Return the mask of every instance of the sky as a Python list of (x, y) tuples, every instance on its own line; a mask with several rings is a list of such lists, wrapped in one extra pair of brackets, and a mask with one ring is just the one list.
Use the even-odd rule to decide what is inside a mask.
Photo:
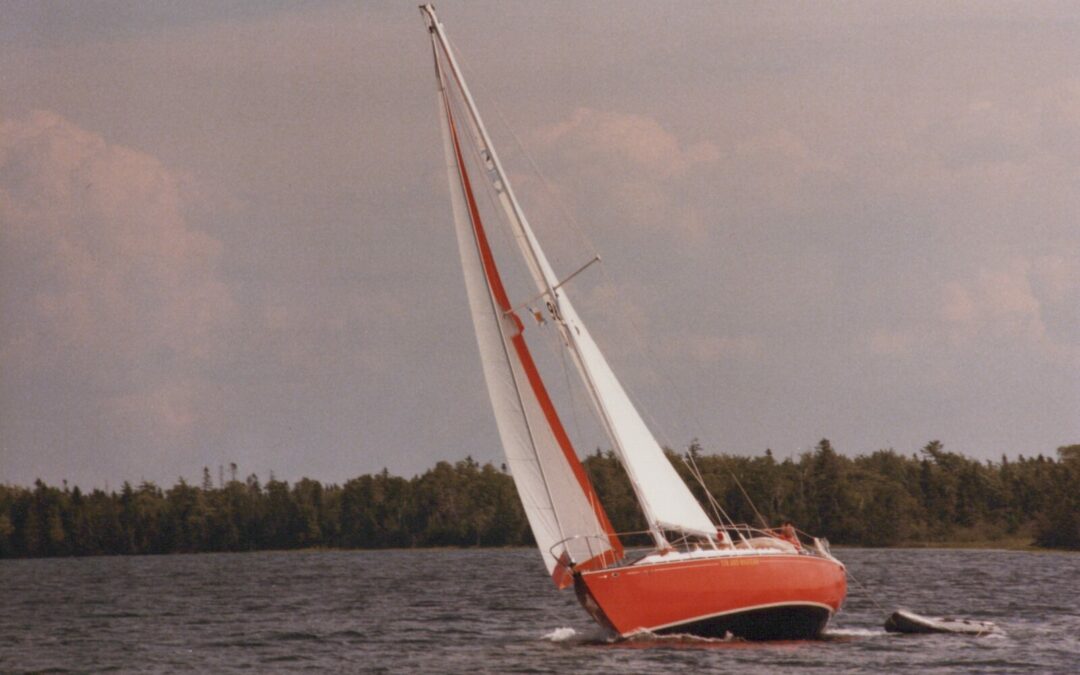
[[(825, 437), (849, 456), (889, 447), (908, 455), (936, 438), (948, 449), (981, 459), (1046, 454), (1080, 440), (1080, 11), (1075, 3), (701, 2), (440, 2), (436, 4), (530, 219), (561, 275), (602, 256), (566, 289), (662, 442), (679, 449), (697, 438), (708, 452), (795, 457)], [(451, 220), (428, 37), (415, 2), (230, 2), (0, 2), (0, 445), (0, 482), (27, 485), (37, 479), (116, 489), (124, 480), (171, 484), (235, 462), (240, 475), (337, 482), (384, 469), (409, 477), (445, 460), (502, 461), (468, 312)], [(576, 442), (583, 453), (605, 443), (586, 428)], [(563, 418), (579, 415), (571, 392)]]

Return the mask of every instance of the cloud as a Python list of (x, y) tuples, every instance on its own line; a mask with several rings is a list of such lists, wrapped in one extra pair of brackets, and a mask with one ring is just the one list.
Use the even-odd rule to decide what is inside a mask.
[(575, 304), (580, 310), (595, 339), (600, 342), (608, 357), (626, 359), (640, 356), (646, 348), (653, 330), (651, 319), (639, 304), (639, 294), (631, 287), (620, 285), (608, 279), (573, 296)]
[(877, 356), (894, 357), (910, 356), (916, 347), (920, 346), (923, 337), (914, 329), (892, 329), (879, 328), (872, 330), (867, 340), (869, 351)]
[(965, 341), (979, 335), (990, 335), (998, 337), (1021, 337), (1038, 340), (1046, 332), (1040, 317), (1042, 306), (1033, 293), (1029, 278), (1030, 264), (1024, 260), (1015, 260), (999, 268), (980, 270), (976, 278), (969, 282), (951, 282), (945, 286), (941, 312), (945, 321), (951, 328), (951, 335), (954, 341)]
[[(1073, 366), (1080, 366), (1080, 344), (1076, 339), (1075, 329), (1080, 322), (1075, 305), (1076, 292), (1080, 292), (1080, 261), (1059, 256), (1042, 256), (1035, 259), (1017, 258), (996, 266), (981, 268), (974, 278), (964, 281), (952, 281), (944, 286), (940, 312), (948, 339), (956, 346), (970, 347), (995, 343), (1033, 350), (1043, 358)], [(1063, 330), (1054, 330), (1053, 323), (1064, 323), (1056, 318), (1060, 315), (1070, 324)]]
[(680, 333), (671, 336), (665, 343), (665, 350), (668, 354), (686, 356), (699, 365), (708, 366), (731, 360), (757, 361), (765, 354), (765, 346), (761, 338), (756, 336), (731, 336), (691, 333)]
[(1063, 303), (1071, 300), (1075, 302), (1076, 294), (1080, 292), (1080, 261), (1075, 256), (1069, 257), (1058, 254), (1040, 256), (1033, 261), (1031, 268), (1032, 282), (1039, 293), (1051, 303)]
[(642, 171), (662, 179), (678, 176), (696, 165), (716, 162), (719, 158), (719, 150), (710, 142), (706, 141), (686, 146), (651, 117), (636, 114), (578, 108), (569, 119), (542, 130), (540, 137), (545, 144), (562, 146), (567, 152), (573, 152), (587, 160), (601, 162), (611, 166), (622, 165), (629, 171)]
[(906, 323), (897, 324), (898, 316), (887, 317), (885, 324), (869, 325), (861, 330), (861, 347), (872, 356), (891, 361), (915, 359), (924, 366), (928, 359), (942, 367), (972, 358), (985, 365), (1004, 360), (1020, 360), (1028, 367), (1043, 366), (1070, 369), (1080, 368), (1080, 313), (1074, 300), (1080, 293), (1080, 255), (1053, 254), (1030, 256), (1015, 255), (1007, 259), (989, 259), (963, 278), (955, 277), (936, 285), (933, 310), (925, 313), (906, 313)]
[(155, 386), (138, 387), (127, 393), (110, 397), (104, 400), (101, 407), (110, 423), (119, 430), (120, 435), (153, 441), (157, 445), (171, 446), (177, 442), (190, 440), (194, 429), (198, 423), (205, 422), (204, 407), (213, 403), (220, 404), (220, 398), (215, 390), (204, 382), (183, 378), (175, 381), (163, 382)]
[(301, 377), (310, 372), (340, 372), (345, 365), (367, 374), (385, 373), (399, 363), (401, 358), (396, 331), (417, 328), (407, 322), (413, 319), (398, 296), (386, 289), (366, 289), (325, 294), (314, 297), (306, 293), (277, 291), (268, 293), (257, 307), (258, 314), (250, 322), (259, 328), (245, 347), (246, 351), (274, 364), (273, 368)]
[(556, 185), (554, 192), (565, 195), (574, 194), (580, 202), (577, 209), (582, 214), (600, 213), (599, 221), (624, 226), (628, 224), (647, 229), (666, 227), (700, 239), (703, 230), (702, 219), (694, 207), (679, 199), (677, 184), (688, 178), (691, 170), (715, 165), (722, 159), (718, 149), (710, 140), (687, 144), (650, 117), (632, 113), (584, 108), (577, 108), (569, 119), (541, 128), (537, 134), (538, 143), (550, 163), (562, 167), (562, 182), (571, 181), (575, 189)]
[(1041, 139), (1047, 152), (1056, 154), (1070, 164), (1073, 168), (1080, 167), (1080, 80), (1071, 78), (1057, 82), (1041, 91), (1038, 96)]
[(0, 239), (3, 291), (0, 301), (5, 321), (0, 331), (0, 365), (5, 373), (5, 415), (32, 403), (20, 389), (7, 384), (23, 378), (69, 389), (75, 399), (101, 402), (97, 412), (109, 419), (138, 417), (173, 434), (187, 431), (199, 420), (200, 398), (190, 393), (199, 389), (200, 373), (220, 358), (234, 304), (231, 291), (216, 270), (223, 246), (216, 238), (186, 225), (181, 187), (186, 178), (149, 155), (114, 144), (54, 113), (37, 111), (22, 119), (0, 120)]
[(1080, 166), (1080, 82), (1068, 78), (1055, 80), (1041, 86), (949, 98), (915, 124), (882, 128), (878, 137), (867, 139), (864, 148), (853, 146), (846, 163), (859, 167), (859, 174), (869, 187), (907, 195), (959, 201), (966, 197), (965, 209), (985, 207), (987, 220), (997, 213), (1019, 211), (1028, 213), (1075, 202), (1075, 184)]
[(1000, 163), (1022, 163), (1032, 154), (1038, 130), (1036, 117), (1011, 105), (985, 99), (969, 101), (963, 108), (951, 111), (949, 115), (924, 131), (919, 140), (925, 144), (923, 150), (945, 165), (954, 168)]
[(801, 135), (781, 125), (744, 135), (724, 135), (718, 140), (684, 141), (653, 117), (623, 112), (579, 108), (567, 119), (543, 128), (537, 133), (538, 145), (548, 154), (547, 161), (562, 168), (563, 181), (574, 188), (559, 187), (558, 195), (577, 194), (580, 214), (614, 211), (604, 219), (621, 225), (632, 224), (643, 230), (667, 229), (696, 247), (710, 232), (734, 221), (758, 223), (764, 214), (783, 214), (787, 219), (831, 206), (826, 188), (845, 178), (839, 157), (826, 155), (814, 149)]

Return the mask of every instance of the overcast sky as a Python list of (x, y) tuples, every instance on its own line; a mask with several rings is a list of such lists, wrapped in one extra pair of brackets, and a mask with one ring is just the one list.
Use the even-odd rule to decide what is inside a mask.
[[(436, 4), (535, 226), (564, 276), (598, 253), (605, 259), (567, 287), (614, 366), (665, 442), (680, 449), (696, 436), (708, 451), (791, 456), (827, 437), (848, 455), (889, 447), (910, 454), (932, 439), (979, 459), (1045, 453), (1080, 440), (1080, 11), (1076, 3), (670, 3), (442, 2)], [(343, 2), (0, 2), (0, 482), (69, 481), (88, 487), (145, 479), (168, 484), (235, 461), (241, 474), (340, 481), (384, 468), (409, 476), (445, 459), (502, 460), (468, 313), (453, 233), (434, 95), (430, 45), (415, 0), (382, 4)], [(587, 452), (599, 442), (586, 431), (578, 444)]]

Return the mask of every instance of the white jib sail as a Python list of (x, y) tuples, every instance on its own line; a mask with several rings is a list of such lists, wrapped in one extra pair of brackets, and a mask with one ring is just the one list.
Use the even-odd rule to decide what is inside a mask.
[(640, 415), (581, 320), (554, 273), (519, 205), (447, 42), (441, 26), (430, 12), (436, 30), (433, 36), (442, 42), (450, 70), (459, 86), (470, 117), (469, 122), (500, 203), (512, 227), (538, 291), (548, 299), (551, 312), (565, 340), (600, 419), (629, 477), (653, 534), (659, 544), (664, 544), (662, 530), (673, 530), (710, 537), (716, 536), (716, 527), (677, 473)]
[(676, 471), (636, 409), (562, 289), (555, 291), (560, 297), (558, 305), (567, 333), (577, 345), (580, 366), (592, 381), (597, 407), (602, 407), (601, 415), (607, 415), (606, 426), (651, 523), (660, 529), (675, 530), (708, 537), (716, 537), (716, 527)]
[(602, 556), (601, 561), (610, 563), (622, 556), (603, 513), (591, 491), (587, 493), (575, 468), (576, 458), (568, 458), (568, 440), (535, 373), (516, 317), (506, 312), (496, 293), (503, 292), (491, 259), (485, 261), (486, 241), (482, 226), (472, 205), (467, 170), (460, 155), (445, 85), (440, 74), (439, 110), (441, 115), (454, 220), (469, 301), (486, 383), (504, 450), (531, 528), (549, 573), (559, 582), (559, 557), (565, 553), (568, 560), (579, 564)]

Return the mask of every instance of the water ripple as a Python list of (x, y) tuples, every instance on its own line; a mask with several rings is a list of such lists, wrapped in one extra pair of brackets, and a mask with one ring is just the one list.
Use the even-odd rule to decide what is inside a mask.
[[(587, 618), (571, 593), (554, 591), (534, 550), (479, 550), (263, 553), (125, 558), (1, 561), (0, 671), (75, 672), (97, 671), (224, 672), (356, 671), (373, 672), (555, 672), (596, 673), (686, 670), (717, 670), (762, 673), (801, 671), (874, 673), (906, 666), (924, 672), (1071, 672), (1080, 660), (1080, 617), (1070, 602), (1080, 573), (1080, 555), (986, 551), (844, 549), (840, 555), (873, 597), (853, 583), (846, 607), (832, 622), (823, 641), (763, 643), (645, 634), (614, 641)], [(955, 615), (997, 622), (1005, 631), (993, 636), (895, 636), (881, 630), (886, 612), (901, 605), (929, 615)]]

